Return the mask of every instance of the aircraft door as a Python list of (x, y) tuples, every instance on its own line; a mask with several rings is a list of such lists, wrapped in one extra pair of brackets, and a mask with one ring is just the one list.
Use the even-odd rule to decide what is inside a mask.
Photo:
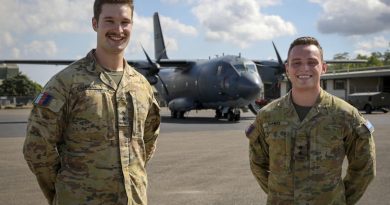
[(207, 63), (200, 65), (199, 64), (200, 71), (198, 77), (198, 90), (199, 96), (201, 101), (205, 102), (214, 101), (218, 101), (221, 90), (221, 88), (220, 79), (224, 79), (222, 78), (224, 72), (223, 65), (222, 66), (220, 62), (207, 62)]
[(228, 72), (231, 67), (231, 65), (225, 62), (221, 62), (217, 69), (217, 75), (218, 87), (220, 92), (225, 93), (227, 88), (228, 88), (229, 84), (229, 77), (231, 77), (228, 73)]

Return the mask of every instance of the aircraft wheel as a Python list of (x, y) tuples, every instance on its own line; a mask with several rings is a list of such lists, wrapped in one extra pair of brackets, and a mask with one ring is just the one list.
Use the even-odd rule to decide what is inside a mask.
[(235, 122), (236, 121), (240, 121), (240, 114), (235, 114), (234, 117)]
[(366, 114), (371, 114), (372, 113), (372, 109), (371, 105), (367, 104), (365, 107), (365, 110)]
[(220, 110), (216, 110), (215, 118), (218, 119), (220, 119), (222, 116), (222, 112)]
[(185, 119), (184, 118), (185, 111), (178, 111), (177, 114), (177, 118), (181, 119)]
[(171, 111), (171, 118), (176, 118), (177, 116), (177, 111)]
[(229, 121), (234, 121), (235, 119), (235, 114), (234, 116), (233, 112), (229, 111), (227, 115), (228, 122)]

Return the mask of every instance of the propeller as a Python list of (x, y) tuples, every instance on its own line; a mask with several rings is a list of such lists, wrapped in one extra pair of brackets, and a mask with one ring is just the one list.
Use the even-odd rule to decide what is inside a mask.
[(279, 69), (278, 74), (280, 74), (285, 73), (286, 69), (285, 68), (285, 64), (284, 64), (282, 59), (281, 58), (279, 53), (274, 43), (275, 42), (272, 42), (274, 49), (276, 53), (279, 65)]
[(145, 70), (149, 70), (148, 71), (146, 74), (147, 77), (150, 83), (153, 85), (157, 83), (157, 81), (155, 81), (152, 79), (149, 80), (150, 77), (155, 78), (157, 75), (157, 77), (161, 82), (167, 95), (169, 96), (169, 92), (165, 83), (162, 79), (159, 74), (160, 69), (160, 65), (157, 63), (162, 59), (157, 59), (156, 62), (153, 62), (148, 54), (142, 45), (141, 46), (146, 57), (148, 62), (151, 65)]

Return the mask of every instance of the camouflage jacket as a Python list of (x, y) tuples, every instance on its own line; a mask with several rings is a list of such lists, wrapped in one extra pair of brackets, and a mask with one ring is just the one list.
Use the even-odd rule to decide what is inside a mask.
[[(267, 205), (307, 205), (352, 205), (358, 201), (375, 175), (375, 148), (372, 134), (373, 128), (369, 122), (362, 117), (356, 109), (344, 101), (321, 90), (319, 98), (304, 119), (300, 121), (291, 99), (291, 92), (285, 96), (264, 107), (258, 114), (254, 123), (247, 128), (246, 134), (250, 142), (250, 162), (251, 170), (262, 189), (268, 194)], [(346, 155), (349, 163), (346, 176), (342, 180), (342, 165)]]
[(123, 204), (132, 205), (147, 204), (146, 190), (147, 186), (146, 163), (154, 154), (156, 139), (159, 133), (160, 121), (159, 107), (150, 85), (145, 78), (126, 63), (122, 79), (118, 85), (107, 74), (102, 67), (97, 64), (91, 51), (86, 57), (72, 64), (57, 74), (47, 83), (42, 92), (36, 99), (28, 121), (27, 134), (23, 150), (25, 158), (30, 168), (37, 178), (39, 185), (50, 204), (66, 205)]

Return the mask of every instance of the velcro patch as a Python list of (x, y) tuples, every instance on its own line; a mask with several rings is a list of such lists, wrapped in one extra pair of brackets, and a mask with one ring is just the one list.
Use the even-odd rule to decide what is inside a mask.
[(251, 133), (252, 133), (255, 128), (255, 127), (252, 123), (250, 126), (249, 125), (245, 131), (246, 136), (249, 137)]
[(34, 101), (34, 104), (37, 105), (43, 106), (47, 106), (53, 98), (53, 96), (52, 96), (46, 92), (42, 92), (44, 93), (40, 93)]
[(375, 129), (374, 128), (374, 127), (370, 121), (366, 120), (365, 120), (364, 124), (368, 130), (372, 133), (373, 133)]

